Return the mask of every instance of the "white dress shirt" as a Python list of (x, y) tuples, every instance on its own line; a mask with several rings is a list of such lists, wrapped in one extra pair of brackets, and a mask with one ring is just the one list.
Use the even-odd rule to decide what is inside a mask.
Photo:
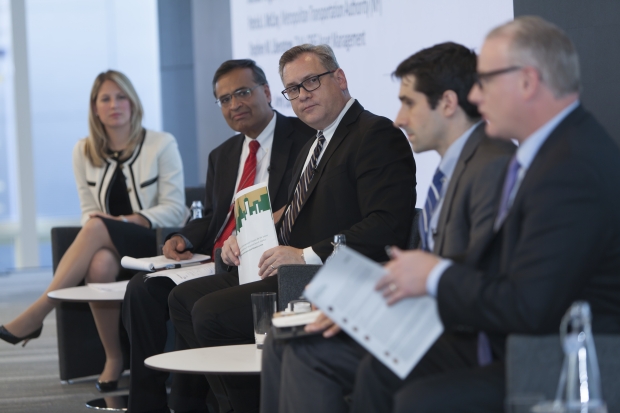
[[(256, 174), (253, 185), (261, 183), (267, 183), (269, 178), (269, 170), (271, 153), (277, 117), (274, 112), (272, 119), (255, 140), (260, 144), (260, 148), (258, 150), (256, 155), (257, 161), (256, 170)], [(235, 187), (235, 191), (231, 200), (231, 204), (233, 203), (235, 195), (241, 179), (246, 160), (250, 152), (249, 144), (253, 139), (246, 136), (243, 143)]]
[[(524, 140), (517, 150), (516, 157), (520, 165), (520, 169), (517, 177), (517, 181), (509, 197), (509, 205), (510, 207), (519, 188), (521, 183), (540, 148), (558, 125), (563, 120), (581, 103), (578, 100), (568, 106)], [(426, 285), (427, 293), (433, 297), (437, 296), (438, 285), (442, 275), (451, 264), (452, 266), (452, 261), (448, 259), (441, 259), (439, 263), (432, 269), (428, 276)]]

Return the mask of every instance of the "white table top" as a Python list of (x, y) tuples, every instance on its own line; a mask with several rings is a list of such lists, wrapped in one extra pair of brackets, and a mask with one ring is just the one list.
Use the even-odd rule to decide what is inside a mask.
[(147, 358), (144, 363), (148, 367), (158, 370), (174, 372), (203, 374), (206, 373), (229, 374), (259, 374), (261, 370), (261, 366), (262, 350), (257, 349), (255, 344), (202, 348), (164, 353)]
[(80, 302), (105, 301), (123, 301), (125, 293), (125, 291), (100, 291), (88, 286), (77, 286), (53, 291), (47, 294), (49, 298), (61, 301)]

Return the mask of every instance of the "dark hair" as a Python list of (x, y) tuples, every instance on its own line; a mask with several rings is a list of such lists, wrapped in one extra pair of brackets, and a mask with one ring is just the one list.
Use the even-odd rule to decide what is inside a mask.
[(451, 42), (446, 42), (421, 50), (400, 63), (392, 75), (399, 79), (411, 75), (415, 76), (415, 90), (426, 95), (430, 107), (434, 109), (445, 91), (452, 90), (457, 94), (459, 105), (469, 118), (475, 119), (480, 117), (477, 107), (469, 102), (467, 98), (476, 78), (476, 68), (477, 60), (475, 52), (459, 44)]
[(238, 59), (234, 60), (228, 60), (221, 64), (214, 74), (212, 82), (213, 94), (217, 98), (215, 91), (215, 86), (217, 82), (221, 77), (230, 72), (236, 69), (240, 69), (247, 68), (252, 70), (254, 79), (255, 82), (260, 85), (264, 84), (268, 84), (264, 71), (258, 66), (257, 66), (255, 61), (250, 59)]

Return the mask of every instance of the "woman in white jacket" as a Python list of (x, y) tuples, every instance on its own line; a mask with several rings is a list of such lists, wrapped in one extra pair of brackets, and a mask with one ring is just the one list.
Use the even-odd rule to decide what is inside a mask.
[[(172, 135), (145, 130), (141, 125), (143, 110), (139, 99), (129, 79), (120, 72), (110, 70), (97, 76), (91, 91), (89, 113), (89, 136), (76, 144), (73, 154), (73, 167), (81, 205), (83, 227), (73, 243), (62, 257), (49, 287), (30, 307), (10, 323), (0, 327), (0, 338), (12, 344), (39, 337), (44, 317), (55, 307), (46, 294), (51, 291), (77, 285), (81, 281), (103, 283), (131, 277), (120, 266), (121, 256), (147, 257), (156, 255), (155, 235), (152, 228), (168, 226), (182, 226), (188, 215), (184, 202), (184, 185), (182, 163), (176, 142)], [(119, 334), (120, 303), (101, 302), (90, 305), (106, 354), (106, 362), (96, 386), (101, 391), (111, 391), (116, 389), (123, 365)]]

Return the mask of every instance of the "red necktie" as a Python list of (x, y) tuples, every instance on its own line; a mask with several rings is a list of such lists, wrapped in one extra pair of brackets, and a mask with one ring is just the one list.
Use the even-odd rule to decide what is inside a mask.
[[(236, 192), (237, 192), (250, 186), (254, 185), (256, 174), (257, 159), (256, 154), (260, 146), (259, 142), (252, 140), (249, 144), (250, 152), (246, 159), (240, 181)], [(234, 214), (232, 210), (234, 203), (230, 205), (229, 214), (229, 218), (223, 230), (215, 243), (212, 257), (215, 259), (215, 250), (222, 247), (224, 243), (232, 233), (235, 228), (236, 223)]]

